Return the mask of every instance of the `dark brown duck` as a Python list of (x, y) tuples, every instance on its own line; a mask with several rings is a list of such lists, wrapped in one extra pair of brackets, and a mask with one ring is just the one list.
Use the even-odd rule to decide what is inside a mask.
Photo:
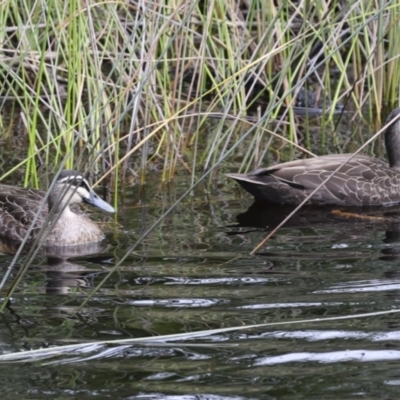
[(344, 164), (353, 155), (347, 154), (328, 155), (314, 158), (298, 160), (280, 164), (263, 169), (259, 169), (246, 174), (228, 174), (257, 199), (278, 203), (295, 205), (300, 203), (309, 195), (329, 176), (338, 168), (340, 168), (312, 197), (309, 203), (322, 205), (361, 206), (393, 205), (400, 202), (400, 117), (400, 107), (391, 112), (386, 121), (385, 142), (389, 165), (381, 160), (362, 155), (356, 155), (351, 160)]

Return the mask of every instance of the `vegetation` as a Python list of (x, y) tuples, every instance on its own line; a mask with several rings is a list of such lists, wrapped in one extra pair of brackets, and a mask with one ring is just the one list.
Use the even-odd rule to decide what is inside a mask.
[[(25, 167), (27, 184), (37, 184), (36, 171), (40, 163), (55, 169), (63, 165), (105, 173), (122, 173), (142, 171), (141, 178), (144, 182), (149, 163), (162, 167), (161, 180), (170, 180), (178, 169), (194, 174), (217, 164), (246, 139), (249, 147), (243, 157), (244, 165), (253, 166), (261, 161), (271, 140), (271, 130), (294, 144), (299, 143), (293, 107), (300, 90), (311, 89), (321, 100), (325, 109), (332, 103), (324, 118), (327, 133), (333, 132), (332, 117), (338, 102), (354, 114), (361, 114), (362, 109), (377, 117), (378, 125), (382, 106), (397, 103), (399, 71), (399, 6), (396, 2), (274, 1), (204, 1), (152, 2), (40, 1), (22, 0), (17, 2), (5, 1), (0, 11), (0, 35), (1, 45), (0, 68), (2, 109), (20, 114), (28, 140), (26, 156), (15, 168)], [(4, 139), (16, 133), (2, 120)], [(303, 144), (309, 148), (309, 136)]]

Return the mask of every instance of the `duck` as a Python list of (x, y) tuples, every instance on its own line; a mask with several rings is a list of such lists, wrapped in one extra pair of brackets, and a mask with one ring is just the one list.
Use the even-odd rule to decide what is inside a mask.
[(385, 123), (386, 127), (384, 135), (388, 162), (360, 154), (333, 154), (287, 162), (255, 170), (246, 174), (231, 173), (226, 175), (234, 179), (257, 200), (290, 205), (297, 205), (302, 202), (327, 178), (338, 169), (329, 180), (320, 187), (307, 202), (309, 204), (335, 206), (388, 206), (400, 203), (400, 108), (396, 108), (388, 116)]
[[(28, 243), (33, 243), (42, 231), (39, 241), (42, 245), (60, 247), (82, 245), (99, 242), (104, 239), (104, 234), (98, 225), (96, 224), (76, 206), (80, 203), (86, 203), (107, 212), (114, 213), (114, 208), (96, 194), (82, 174), (73, 170), (63, 170), (59, 174), (48, 193), (43, 191), (30, 188), (22, 188), (8, 185), (0, 184), (0, 242), (11, 243), (15, 246), (21, 243), (29, 233)], [(33, 222), (33, 229), (28, 233)]]

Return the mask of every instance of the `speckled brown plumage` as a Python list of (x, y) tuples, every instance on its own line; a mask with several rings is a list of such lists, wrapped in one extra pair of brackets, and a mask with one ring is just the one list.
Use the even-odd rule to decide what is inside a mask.
[[(45, 195), (45, 192), (32, 189), (23, 189), (6, 185), (0, 185), (0, 240), (16, 242), (21, 242), (27, 234), (29, 227), (33, 221), (41, 203)], [(48, 212), (48, 205), (44, 203), (43, 212), (39, 216), (32, 232), (32, 237), (35, 236), (42, 225)]]
[(297, 204), (301, 202), (310, 194), (329, 176), (338, 168), (340, 168), (313, 196), (309, 202), (322, 205), (365, 206), (388, 205), (400, 203), (400, 119), (393, 120), (400, 115), (400, 108), (393, 110), (386, 121), (385, 141), (389, 161), (389, 165), (383, 161), (362, 155), (357, 155), (341, 167), (352, 155), (348, 154), (329, 155), (313, 158), (293, 161), (254, 171), (247, 174), (227, 174), (242, 185), (245, 190), (252, 194), (255, 198), (276, 203), (289, 204)]

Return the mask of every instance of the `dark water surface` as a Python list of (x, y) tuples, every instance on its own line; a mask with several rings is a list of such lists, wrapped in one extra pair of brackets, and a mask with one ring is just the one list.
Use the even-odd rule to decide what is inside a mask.
[[(121, 267), (77, 314), (78, 308), (90, 292), (147, 228), (184, 192), (190, 182), (178, 180), (174, 187), (148, 189), (141, 195), (137, 187), (126, 190), (118, 215), (118, 225), (107, 224), (109, 245), (102, 254), (75, 258), (60, 264), (50, 264), (46, 257), (37, 257), (14, 296), (10, 308), (1, 316), (0, 333), (1, 354), (58, 345), (161, 335), (270, 322), (285, 322), (344, 316), (399, 308), (400, 270), (400, 224), (397, 210), (372, 210), (361, 218), (353, 214), (344, 216), (330, 210), (307, 210), (283, 229), (255, 255), (248, 254), (267, 234), (261, 227), (275, 224), (288, 209), (253, 205), (250, 197), (238, 190), (233, 182), (225, 183), (207, 192), (200, 188), (161, 223), (125, 261)], [(216, 334), (187, 340), (167, 346), (143, 345), (95, 346), (43, 361), (0, 364), (0, 382), (4, 399), (66, 399), (75, 396), (80, 399), (281, 399), (398, 398), (400, 382), (400, 326), (398, 313), (370, 317), (286, 325)], [(0, 265), (4, 273), (12, 260), (12, 256), (0, 256)]]

